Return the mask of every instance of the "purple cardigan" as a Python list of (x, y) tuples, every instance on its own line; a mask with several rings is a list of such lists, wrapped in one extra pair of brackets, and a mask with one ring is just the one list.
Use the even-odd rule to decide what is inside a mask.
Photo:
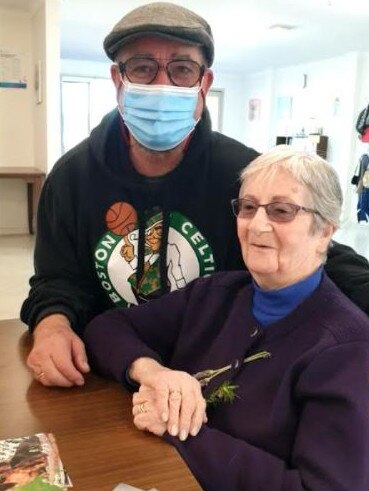
[[(251, 289), (246, 272), (228, 272), (197, 279), (184, 289), (132, 309), (109, 311), (94, 319), (86, 329), (85, 338), (90, 362), (96, 371), (125, 385), (125, 373), (131, 363), (140, 356), (153, 357), (169, 367), (193, 373), (232, 364), (231, 370), (215, 378), (204, 391), (206, 396), (225, 380), (232, 380), (237, 386), (238, 398), (232, 403), (225, 403), (208, 410), (208, 422), (196, 437), (189, 437), (184, 443), (166, 434), (164, 438), (176, 446), (205, 491), (369, 491), (369, 319), (347, 299), (325, 275), (319, 287), (288, 316), (264, 329), (259, 326), (251, 313)], [(263, 350), (270, 352), (272, 357), (242, 364), (242, 359)]]

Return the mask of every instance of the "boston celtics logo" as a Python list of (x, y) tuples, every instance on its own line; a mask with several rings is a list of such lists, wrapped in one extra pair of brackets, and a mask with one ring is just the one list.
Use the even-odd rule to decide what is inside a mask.
[[(160, 252), (163, 229), (163, 217), (161, 211), (154, 209), (145, 214), (144, 253), (143, 268), (138, 278), (138, 262), (139, 234), (137, 212), (129, 203), (123, 202), (114, 203), (108, 210), (105, 219), (108, 230), (99, 241), (95, 249), (94, 257), (97, 274), (102, 286), (111, 300), (115, 305), (124, 306), (141, 303), (155, 297), (160, 290), (161, 281), (160, 274)], [(166, 246), (166, 275), (165, 281), (170, 291), (182, 288), (196, 277), (207, 275), (215, 271), (216, 267), (211, 248), (201, 233), (188, 219), (178, 212), (171, 212), (169, 222), (168, 238)]]

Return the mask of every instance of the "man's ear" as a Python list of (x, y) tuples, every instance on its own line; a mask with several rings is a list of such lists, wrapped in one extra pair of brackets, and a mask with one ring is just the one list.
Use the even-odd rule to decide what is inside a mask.
[(201, 86), (204, 96), (206, 96), (209, 90), (212, 85), (214, 77), (213, 73), (211, 69), (206, 69), (203, 77)]
[(116, 64), (112, 64), (114, 65), (111, 65), (110, 70), (111, 78), (117, 90), (119, 89), (122, 84), (122, 80), (119, 68)]

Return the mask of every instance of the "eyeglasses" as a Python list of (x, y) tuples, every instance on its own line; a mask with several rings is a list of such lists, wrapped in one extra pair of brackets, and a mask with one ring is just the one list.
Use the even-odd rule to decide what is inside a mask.
[(205, 65), (200, 65), (196, 62), (191, 60), (171, 60), (166, 65), (162, 65), (159, 61), (153, 58), (145, 57), (133, 57), (123, 62), (119, 62), (118, 66), (122, 75), (126, 75), (127, 79), (132, 83), (146, 84), (150, 84), (155, 80), (160, 68), (164, 69), (173, 85), (184, 87), (192, 87), (202, 80), (205, 70)]
[(278, 202), (274, 202), (266, 204), (258, 204), (251, 200), (239, 198), (231, 200), (232, 209), (235, 216), (242, 219), (249, 219), (255, 216), (259, 207), (263, 207), (265, 210), (268, 217), (275, 222), (288, 222), (292, 221), (300, 210), (320, 215), (318, 211), (291, 203)]

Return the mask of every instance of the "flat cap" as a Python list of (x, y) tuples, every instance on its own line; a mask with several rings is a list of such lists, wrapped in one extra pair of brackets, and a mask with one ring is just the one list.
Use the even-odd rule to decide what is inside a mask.
[(204, 19), (193, 12), (181, 6), (166, 2), (156, 2), (141, 6), (131, 11), (127, 14), (114, 26), (112, 31), (107, 36), (104, 41), (104, 49), (108, 57), (114, 61), (116, 55), (120, 48), (127, 43), (144, 35), (154, 35), (198, 46), (202, 49), (209, 67), (213, 63), (214, 55), (214, 45), (213, 38), (210, 26)]

